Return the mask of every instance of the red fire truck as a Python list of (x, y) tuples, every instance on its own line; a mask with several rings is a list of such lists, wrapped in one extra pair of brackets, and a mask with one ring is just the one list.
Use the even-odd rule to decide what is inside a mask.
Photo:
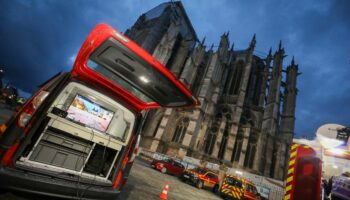
[(322, 164), (321, 160), (316, 156), (316, 152), (310, 147), (306, 145), (292, 144), (290, 151), (290, 157), (286, 181), (285, 192), (284, 200), (299, 200), (303, 199), (312, 200), (321, 200), (321, 184), (322, 168)]
[(66, 198), (99, 199), (116, 199), (126, 182), (140, 138), (140, 132), (148, 110), (160, 107), (193, 107), (200, 103), (181, 82), (158, 61), (132, 41), (108, 25), (103, 24), (96, 26), (82, 46), (71, 71), (66, 73), (60, 73), (44, 83), (31, 99), (12, 118), (0, 131), (0, 188), (21, 191)]

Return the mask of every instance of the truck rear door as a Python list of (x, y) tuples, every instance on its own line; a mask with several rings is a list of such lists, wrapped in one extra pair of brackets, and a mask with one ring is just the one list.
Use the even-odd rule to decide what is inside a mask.
[(98, 84), (108, 88), (117, 93), (138, 110), (156, 108), (161, 106), (166, 107), (192, 107), (200, 104), (199, 102), (185, 86), (170, 72), (159, 62), (148, 53), (132, 41), (108, 25), (100, 24), (93, 30), (84, 43), (78, 55), (71, 74), (84, 78), (86, 78)]

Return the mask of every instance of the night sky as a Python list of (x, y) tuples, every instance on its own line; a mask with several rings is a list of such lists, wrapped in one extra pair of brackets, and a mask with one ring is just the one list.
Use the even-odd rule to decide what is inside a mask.
[[(273, 0), (257, 1), (237, 0), (217, 1), (203, 0), (199, 1), (191, 0), (184, 0), (183, 4), (200, 40), (206, 35), (206, 45), (218, 45), (220, 37), (224, 32), (230, 31), (229, 39), (235, 44), (235, 49), (246, 49), (253, 35), (257, 34), (256, 55), (266, 55), (270, 47), (275, 51), (281, 39), (287, 55), (283, 66), (289, 65), (293, 54), (302, 74), (298, 80), (299, 93), (297, 99), (296, 120), (296, 137), (304, 136), (313, 137), (318, 127), (326, 123), (335, 123), (350, 126), (350, 1), (344, 0), (311, 0), (307, 1)], [(162, 2), (154, 0), (108, 0), (44, 0), (18, 0), (12, 1), (1, 0), (0, 5), (0, 68), (4, 68), (7, 81), (28, 93), (32, 93), (39, 84), (58, 72), (70, 70), (80, 46), (94, 26), (99, 23), (107, 23), (123, 32), (132, 25), (140, 15)]]

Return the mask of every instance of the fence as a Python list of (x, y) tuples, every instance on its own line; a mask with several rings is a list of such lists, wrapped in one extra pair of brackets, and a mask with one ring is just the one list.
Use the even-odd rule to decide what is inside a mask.
[[(256, 185), (258, 190), (262, 197), (266, 199), (273, 200), (279, 200), (283, 199), (284, 193), (284, 186), (283, 188), (284, 183), (281, 181), (254, 174), (244, 171), (240, 169), (232, 168), (228, 168), (226, 173), (242, 177), (252, 182)], [(176, 158), (172, 158), (180, 161), (184, 165), (186, 169), (191, 169), (197, 166), (201, 165), (201, 160), (194, 158), (185, 156), (182, 160)], [(140, 154), (150, 159), (162, 159), (169, 158), (169, 156), (156, 152), (148, 151), (144, 149), (140, 149)], [(213, 163), (207, 162), (205, 165), (206, 168), (216, 171), (220, 171), (220, 165)]]

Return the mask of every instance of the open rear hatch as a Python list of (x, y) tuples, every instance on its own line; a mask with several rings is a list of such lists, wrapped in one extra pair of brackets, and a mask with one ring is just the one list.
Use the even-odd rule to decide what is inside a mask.
[(123, 98), (137, 108), (142, 109), (156, 108), (161, 106), (168, 107), (190, 107), (199, 105), (199, 102), (185, 86), (170, 72), (159, 62), (135, 43), (118, 32), (111, 27), (105, 24), (100, 24), (93, 30), (84, 43), (78, 55), (71, 74), (85, 77), (100, 84), (108, 87), (117, 93)]
[(88, 37), (81, 49), (74, 64), (71, 74), (74, 79), (51, 97), (55, 97), (40, 114), (42, 119), (36, 123), (37, 129), (30, 129), (25, 145), (21, 146), (22, 150), (16, 164), (17, 166), (40, 173), (49, 173), (55, 176), (81, 181), (88, 183), (93, 180), (105, 185), (118, 184), (117, 174), (124, 161), (128, 149), (135, 137), (135, 131), (139, 131), (141, 120), (141, 111), (162, 106), (167, 107), (193, 107), (200, 103), (184, 85), (161, 64), (149, 54), (130, 40), (119, 33), (109, 26), (103, 24), (97, 26)]

